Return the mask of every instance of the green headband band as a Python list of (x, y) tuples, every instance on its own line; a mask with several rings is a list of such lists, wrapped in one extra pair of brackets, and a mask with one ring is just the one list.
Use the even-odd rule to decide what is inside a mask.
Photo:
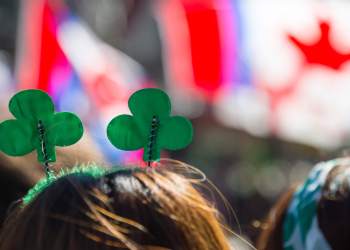
[(54, 175), (52, 174), (45, 177), (36, 183), (36, 185), (29, 190), (22, 200), (24, 205), (28, 204), (32, 201), (42, 192), (48, 187), (54, 183), (57, 180), (63, 177), (73, 174), (77, 174), (86, 175), (90, 176), (94, 178), (99, 178), (103, 176), (107, 173), (111, 172), (112, 171), (98, 166), (96, 165), (88, 165), (86, 166), (77, 166), (72, 168), (66, 169), (61, 169), (58, 173)]

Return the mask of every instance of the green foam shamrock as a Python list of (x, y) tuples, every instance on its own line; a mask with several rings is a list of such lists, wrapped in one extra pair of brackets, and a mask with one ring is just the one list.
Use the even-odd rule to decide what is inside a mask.
[(11, 119), (0, 123), (0, 150), (11, 156), (21, 156), (31, 152), (36, 149), (38, 157), (38, 161), (46, 165), (50, 162), (56, 161), (55, 146), (68, 146), (77, 142), (83, 136), (83, 127), (79, 118), (72, 113), (66, 112), (55, 113), (54, 109), (54, 105), (51, 99), (46, 93), (39, 90), (31, 89), (19, 92), (12, 97), (9, 103), (9, 109), (16, 119)]
[(129, 99), (128, 105), (132, 115), (120, 115), (114, 118), (109, 124), (107, 130), (107, 135), (111, 143), (116, 147), (123, 150), (135, 150), (144, 148), (144, 152), (143, 159), (148, 162), (159, 160), (161, 149), (176, 150), (184, 148), (192, 141), (193, 133), (192, 125), (188, 119), (180, 116), (170, 116), (171, 108), (171, 104), (168, 95), (159, 89), (151, 88), (136, 91)]

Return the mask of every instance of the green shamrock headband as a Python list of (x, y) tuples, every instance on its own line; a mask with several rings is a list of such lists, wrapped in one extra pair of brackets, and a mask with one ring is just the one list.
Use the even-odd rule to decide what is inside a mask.
[[(55, 113), (53, 103), (50, 97), (45, 93), (39, 90), (32, 89), (22, 91), (13, 96), (9, 103), (9, 109), (16, 119), (11, 119), (0, 123), (0, 150), (11, 156), (22, 156), (31, 152), (36, 149), (39, 163), (40, 161), (45, 167), (46, 173), (50, 174), (49, 163), (56, 161), (55, 146), (68, 146), (77, 142), (83, 136), (83, 127), (79, 118), (72, 113), (66, 112)], [(193, 129), (189, 120), (180, 116), (170, 116), (171, 110), (171, 104), (168, 95), (159, 89), (149, 88), (137, 91), (130, 98), (128, 104), (132, 115), (121, 115), (114, 118), (108, 125), (107, 132), (108, 137), (112, 144), (116, 147), (123, 150), (135, 150), (144, 148), (144, 154), (143, 158), (150, 166), (150, 162), (159, 160), (161, 149), (176, 150), (186, 147), (191, 142), (193, 135)]]
[(66, 112), (55, 113), (53, 103), (50, 97), (45, 93), (39, 90), (32, 89), (22, 91), (13, 96), (9, 103), (9, 109), (16, 119), (11, 119), (0, 123), (0, 150), (11, 156), (22, 156), (36, 150), (38, 159), (44, 166), (48, 176), (50, 173), (49, 163), (56, 161), (55, 146), (68, 146), (77, 142), (83, 136), (83, 127), (79, 118), (72, 113)]
[[(9, 103), (9, 109), (16, 119), (11, 119), (0, 123), (0, 150), (11, 156), (22, 156), (36, 150), (38, 161), (44, 165), (47, 176), (35, 185), (22, 200), (24, 205), (28, 204), (40, 193), (58, 179), (70, 174), (86, 174), (98, 178), (109, 172), (97, 166), (79, 166), (69, 169), (64, 169), (55, 174), (50, 169), (49, 163), (56, 161), (55, 146), (68, 146), (77, 142), (83, 136), (83, 127), (81, 121), (75, 114), (67, 112), (56, 113), (51, 98), (44, 92), (32, 89), (22, 91), (13, 96)], [(121, 115), (114, 118), (107, 127), (107, 135), (113, 145), (122, 150), (135, 150), (144, 148), (144, 159), (148, 164), (159, 159), (161, 149), (176, 150), (186, 147), (191, 141), (193, 136), (193, 130), (190, 121), (183, 117), (177, 116), (170, 117), (171, 105), (169, 97), (159, 89), (142, 89), (131, 96), (128, 103), (132, 115)]]
[(168, 95), (160, 89), (150, 88), (137, 91), (129, 98), (128, 105), (132, 115), (123, 114), (116, 117), (110, 122), (107, 128), (107, 135), (111, 143), (117, 148), (124, 150), (133, 150), (144, 149), (143, 159), (150, 166), (150, 162), (159, 160), (161, 149), (176, 150), (186, 147), (192, 141), (193, 133), (192, 125), (188, 119), (180, 116), (170, 116), (171, 110), (171, 104)]

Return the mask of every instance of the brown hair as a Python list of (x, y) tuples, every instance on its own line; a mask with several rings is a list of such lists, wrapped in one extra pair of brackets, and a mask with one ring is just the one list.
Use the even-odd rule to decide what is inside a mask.
[(22, 208), (18, 208), (7, 220), (0, 236), (0, 250), (56, 250), (131, 249), (175, 249), (224, 250), (230, 248), (222, 226), (219, 222), (217, 210), (205, 200), (199, 191), (197, 183), (185, 176), (163, 168), (151, 169), (142, 169), (138, 168), (115, 171), (97, 179), (85, 174), (73, 174), (60, 178), (41, 193), (29, 204)]
[[(344, 161), (338, 161), (339, 165), (336, 166), (328, 173), (326, 181), (323, 187), (321, 197), (318, 203), (317, 210), (317, 218), (320, 229), (325, 238), (333, 250), (338, 250), (347, 249), (350, 245), (350, 167), (348, 158), (344, 158)], [(260, 250), (283, 250), (283, 238), (282, 234), (283, 230), (283, 221), (290, 202), (296, 189), (296, 185), (285, 192), (276, 204), (271, 210), (266, 221), (262, 227), (262, 231), (257, 242), (257, 248)]]
[[(7, 214), (8, 208), (12, 206), (12, 204), (16, 203), (18, 199), (24, 195), (28, 189), (44, 176), (43, 167), (38, 163), (36, 154), (32, 153), (22, 157), (12, 157), (6, 155), (0, 151), (0, 224), (1, 226)], [(84, 164), (93, 160), (96, 162), (106, 162), (96, 147), (91, 141), (91, 139), (88, 135), (84, 134), (84, 137), (76, 144), (67, 148), (58, 147), (56, 151), (57, 157), (57, 162), (55, 162), (55, 169), (58, 169), (64, 166), (70, 166), (79, 163)]]
[(281, 196), (274, 206), (270, 211), (265, 222), (261, 224), (261, 233), (257, 241), (257, 250), (283, 250), (283, 223), (286, 211), (288, 208), (290, 202), (296, 189), (296, 186), (293, 186), (285, 193)]

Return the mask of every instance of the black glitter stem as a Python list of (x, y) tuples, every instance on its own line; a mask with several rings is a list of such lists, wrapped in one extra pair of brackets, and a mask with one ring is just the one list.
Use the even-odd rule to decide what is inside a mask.
[(148, 144), (148, 149), (147, 153), (148, 157), (148, 161), (147, 164), (149, 168), (151, 165), (153, 150), (154, 146), (156, 142), (156, 137), (159, 126), (159, 119), (155, 116), (153, 116), (152, 120), (151, 127)]
[(45, 132), (46, 134), (45, 128), (42, 121), (40, 120), (39, 119), (37, 126), (38, 131), (39, 135), (39, 139), (41, 143), (41, 148), (44, 159), (44, 168), (47, 175), (49, 175), (51, 170), (50, 171), (49, 161), (47, 153), (47, 150), (45, 138)]

